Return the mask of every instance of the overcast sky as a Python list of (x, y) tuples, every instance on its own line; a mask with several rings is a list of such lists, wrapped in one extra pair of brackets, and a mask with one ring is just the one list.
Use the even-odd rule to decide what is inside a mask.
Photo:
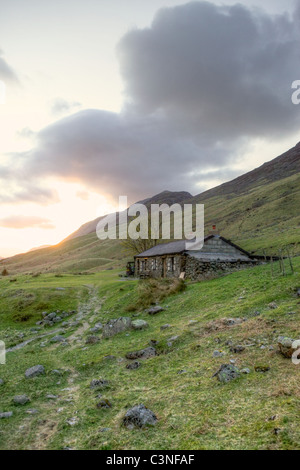
[(6, 101), (0, 107), (0, 256), (7, 256), (40, 245), (57, 243), (83, 223), (115, 209), (119, 195), (127, 195), (130, 203), (165, 190), (186, 190), (195, 194), (235, 177), (275, 157), (300, 141), (300, 108), (291, 103), (291, 83), (300, 79), (300, 1), (228, 1), (192, 2), (153, 0), (55, 0), (48, 2), (33, 0), (0, 0), (0, 80), (6, 85)]

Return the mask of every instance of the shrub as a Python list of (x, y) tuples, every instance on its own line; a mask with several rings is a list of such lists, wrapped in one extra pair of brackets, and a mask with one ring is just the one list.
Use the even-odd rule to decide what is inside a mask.
[(6, 268), (3, 269), (1, 274), (3, 275), (1, 276), (8, 276), (9, 273), (8, 272)]

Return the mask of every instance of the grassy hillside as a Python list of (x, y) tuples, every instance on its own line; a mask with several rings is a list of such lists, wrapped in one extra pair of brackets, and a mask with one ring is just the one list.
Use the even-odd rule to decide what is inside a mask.
[(11, 274), (21, 273), (43, 273), (50, 272), (59, 273), (63, 272), (78, 273), (92, 272), (119, 267), (124, 270), (125, 261), (128, 256), (118, 240), (99, 241), (95, 232), (82, 237), (66, 241), (55, 246), (19, 255), (0, 262), (0, 267), (6, 267)]
[(196, 198), (196, 202), (205, 204), (205, 219), (207, 227), (216, 222), (223, 236), (231, 239), (239, 244), (245, 249), (262, 254), (264, 249), (271, 254), (278, 254), (279, 249), (289, 245), (294, 253), (300, 253), (300, 209), (300, 174), (298, 173), (287, 178), (266, 184), (262, 183), (256, 187), (238, 196), (229, 195), (225, 196), (217, 196), (206, 199), (200, 195)]
[[(0, 337), (9, 348), (27, 340), (33, 340), (21, 349), (7, 353), (7, 364), (0, 366), (0, 378), (4, 380), (1, 390), (0, 412), (13, 411), (12, 418), (0, 420), (0, 449), (60, 449), (68, 447), (80, 449), (299, 449), (300, 433), (298, 424), (300, 367), (277, 353), (276, 340), (279, 334), (300, 338), (299, 323), (300, 309), (296, 291), (300, 286), (300, 258), (295, 258), (295, 275), (281, 276), (278, 267), (272, 279), (270, 266), (261, 266), (203, 283), (188, 283), (186, 290), (165, 298), (161, 304), (166, 310), (153, 317), (144, 312), (145, 296), (157, 292), (147, 281), (122, 281), (117, 275), (117, 271), (107, 271), (87, 276), (45, 274), (37, 277), (18, 275), (14, 283), (10, 277), (0, 279)], [(91, 326), (123, 315), (145, 319), (150, 327), (143, 331), (127, 331), (92, 345), (85, 343)], [(141, 403), (149, 407), (158, 416), (158, 424), (153, 428), (145, 430), (127, 430), (121, 424), (123, 416), (130, 407)], [(238, 368), (250, 367), (250, 374), (224, 385), (211, 377), (221, 364), (228, 362), (235, 359)], [(147, 347), (150, 340), (158, 341), (156, 357), (144, 361), (138, 370), (127, 370), (126, 353)], [(30, 330), (41, 317), (43, 311), (51, 312), (55, 310), (76, 312), (67, 318), (69, 326), (62, 327), (60, 323), (52, 327), (44, 327), (36, 333)], [(47, 374), (30, 380), (24, 377), (25, 370), (37, 364), (44, 365)], [(91, 379), (108, 379), (110, 387), (101, 392), (89, 389)], [(12, 403), (13, 396), (26, 393), (32, 402), (18, 407)], [(58, 328), (68, 341), (68, 346), (50, 342)], [(99, 393), (113, 405), (108, 409), (97, 409)], [(244, 352), (237, 354), (230, 352), (230, 344), (246, 346)], [(227, 319), (240, 317), (246, 320), (230, 326)], [(256, 366), (271, 367), (267, 373), (255, 372)], [(223, 357), (213, 358), (215, 349), (225, 353)], [(269, 302), (277, 302), (278, 309), (270, 309)], [(55, 369), (61, 369), (61, 376), (50, 372)], [(27, 414), (30, 409), (36, 409), (38, 414)], [(168, 345), (170, 337), (179, 337)], [(161, 330), (164, 324), (170, 324), (169, 328)], [(46, 398), (49, 393), (58, 397)], [(79, 323), (71, 326), (77, 317)], [(136, 310), (130, 313), (134, 303)]]

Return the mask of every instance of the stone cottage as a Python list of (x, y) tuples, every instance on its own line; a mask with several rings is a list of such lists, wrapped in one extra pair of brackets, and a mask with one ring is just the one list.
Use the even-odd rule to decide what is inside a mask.
[(204, 239), (204, 243), (202, 249), (197, 251), (192, 251), (186, 250), (186, 242), (183, 240), (158, 245), (147, 250), (135, 256), (135, 272), (137, 277), (144, 278), (150, 277), (157, 278), (178, 278), (181, 276), (193, 280), (198, 280), (215, 277), (223, 273), (230, 272), (252, 265), (257, 264), (259, 260), (243, 249), (218, 234), (212, 233)]

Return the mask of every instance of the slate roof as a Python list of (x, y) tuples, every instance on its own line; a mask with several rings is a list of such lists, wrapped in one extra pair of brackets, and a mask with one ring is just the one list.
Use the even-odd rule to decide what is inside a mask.
[[(205, 260), (209, 261), (213, 259), (218, 259), (227, 255), (215, 253), (208, 254), (202, 253), (198, 250), (197, 256), (195, 251), (190, 251), (186, 250), (186, 240), (181, 240), (173, 242), (160, 244), (153, 247), (135, 256), (135, 258), (141, 258), (157, 256), (181, 254), (185, 253), (191, 256), (196, 256), (200, 259), (200, 256)], [(245, 261), (247, 260), (249, 261), (252, 257), (248, 252), (233, 243), (225, 238), (218, 235), (208, 235), (204, 240), (204, 242), (211, 238), (215, 237), (219, 238), (228, 244), (239, 250), (239, 251), (245, 255), (238, 258)], [(232, 262), (234, 260), (231, 256), (225, 260), (228, 261), (230, 257)]]

